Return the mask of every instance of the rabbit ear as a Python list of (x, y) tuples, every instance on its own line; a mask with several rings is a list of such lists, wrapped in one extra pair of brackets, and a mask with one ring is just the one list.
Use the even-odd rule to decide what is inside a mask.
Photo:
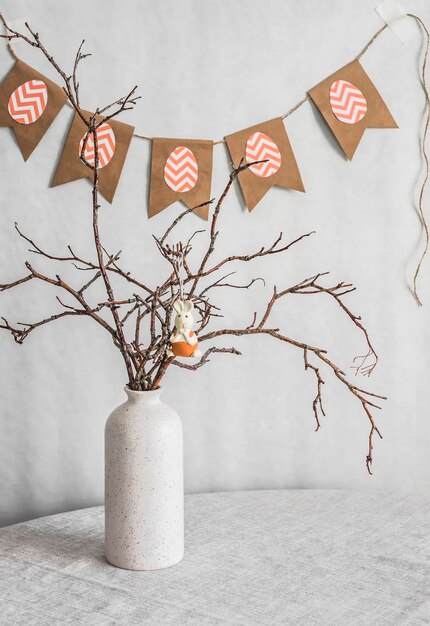
[(188, 300), (183, 303), (184, 305), (184, 312), (189, 312), (193, 310), (194, 306), (192, 301)]
[(184, 302), (181, 300), (176, 300), (173, 305), (174, 310), (179, 314), (183, 312), (184, 310)]

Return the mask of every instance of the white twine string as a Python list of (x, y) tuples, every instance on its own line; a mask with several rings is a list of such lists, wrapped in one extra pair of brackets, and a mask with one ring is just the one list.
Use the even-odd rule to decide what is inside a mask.
[(179, 284), (179, 297), (183, 302), (183, 276), (182, 278), (184, 263), (184, 255), (182, 245), (178, 244), (177, 247), (177, 256), (178, 260), (176, 262), (176, 271)]

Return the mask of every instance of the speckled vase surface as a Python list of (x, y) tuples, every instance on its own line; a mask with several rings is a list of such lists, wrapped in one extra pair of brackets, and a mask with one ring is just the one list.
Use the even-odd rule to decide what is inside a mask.
[(112, 412), (107, 421), (105, 431), (105, 555), (108, 562), (120, 568), (132, 570), (154, 570), (171, 566), (182, 560), (184, 550), (183, 438), (181, 421), (177, 413), (160, 399), (162, 390), (144, 392), (132, 391), (126, 387), (127, 401)]

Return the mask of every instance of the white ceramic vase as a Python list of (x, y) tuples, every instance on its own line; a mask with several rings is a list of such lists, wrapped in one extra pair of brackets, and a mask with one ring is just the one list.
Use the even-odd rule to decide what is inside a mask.
[(184, 551), (184, 523), (183, 456), (183, 440), (181, 420), (175, 411), (160, 400), (161, 390), (143, 392), (133, 391), (126, 387), (127, 401), (112, 412), (107, 421), (105, 431), (105, 555), (108, 562), (120, 568), (132, 570), (154, 570), (171, 566), (182, 560)]

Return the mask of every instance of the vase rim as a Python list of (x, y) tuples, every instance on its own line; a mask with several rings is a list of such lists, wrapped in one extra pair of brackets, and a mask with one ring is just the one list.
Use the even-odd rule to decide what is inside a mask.
[(161, 394), (164, 390), (163, 386), (153, 390), (133, 390), (127, 385), (125, 385), (124, 389), (129, 399), (148, 399), (152, 398), (154, 399)]

